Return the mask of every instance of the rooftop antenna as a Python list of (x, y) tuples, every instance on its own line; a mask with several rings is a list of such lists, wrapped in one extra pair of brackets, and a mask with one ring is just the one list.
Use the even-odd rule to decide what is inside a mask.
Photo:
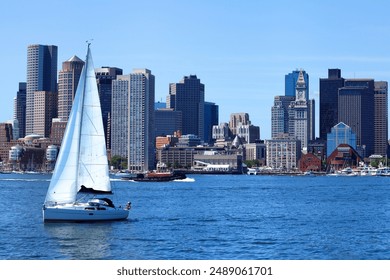
[(86, 43), (88, 44), (88, 46), (92, 43), (93, 39), (89, 39), (87, 41), (86, 39)]

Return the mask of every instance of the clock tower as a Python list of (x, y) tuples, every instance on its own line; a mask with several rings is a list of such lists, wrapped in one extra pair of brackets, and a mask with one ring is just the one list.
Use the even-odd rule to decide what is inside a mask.
[(296, 101), (307, 101), (306, 98), (306, 89), (307, 91), (306, 85), (303, 74), (303, 72), (301, 69), (300, 71), (296, 85)]

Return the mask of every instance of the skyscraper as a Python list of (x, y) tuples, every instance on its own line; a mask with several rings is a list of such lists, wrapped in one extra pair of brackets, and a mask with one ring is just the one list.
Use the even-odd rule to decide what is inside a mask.
[(306, 97), (305, 95), (306, 100), (309, 100), (309, 75), (304, 71), (306, 70), (295, 70), (290, 73), (285, 75), (285, 96), (288, 96), (295, 97), (296, 91), (296, 86), (299, 76), (300, 72), (304, 73), (303, 74), (303, 76), (306, 86)]
[(128, 169), (132, 172), (141, 172), (155, 169), (155, 136), (154, 138), (155, 122), (154, 118), (155, 116), (154, 108), (155, 98), (155, 78), (148, 69), (135, 69), (130, 76), (129, 106), (128, 137)]
[(128, 120), (129, 116), (128, 112), (129, 108), (130, 75), (118, 75), (116, 79), (112, 81), (112, 103), (111, 126), (111, 156), (118, 156), (126, 158), (128, 157), (128, 148), (127, 144), (128, 140)]
[(26, 129), (25, 134), (31, 134), (35, 132), (34, 123), (34, 93), (38, 91), (45, 91), (55, 93), (57, 93), (57, 54), (58, 50), (57, 46), (49, 45), (42, 45), (37, 44), (33, 45), (29, 45), (27, 51), (27, 76), (26, 99)]
[(343, 87), (339, 89), (338, 106), (338, 121), (342, 122), (351, 127), (353, 132), (356, 133), (356, 138), (357, 146), (364, 148), (366, 154), (360, 156), (371, 156), (374, 152), (375, 133), (374, 124), (375, 114), (374, 91), (374, 80), (370, 79), (346, 79)]
[(379, 81), (374, 83), (375, 89), (375, 96), (374, 94), (375, 102), (375, 121), (374, 119), (375, 134), (374, 153), (380, 155), (384, 156), (387, 154), (388, 140), (387, 142), (388, 136), (388, 83), (384, 81)]
[(20, 84), (19, 82), (19, 89), (17, 93), (16, 99), (15, 110), (14, 114), (16, 119), (18, 120), (19, 128), (19, 133), (18, 138), (23, 137), (27, 134), (25, 134), (26, 124), (26, 88), (27, 84), (25, 82), (21, 82)]
[(319, 114), (320, 122), (319, 133), (320, 139), (325, 140), (327, 139), (327, 134), (331, 132), (331, 128), (337, 124), (338, 124), (338, 89), (344, 86), (344, 78), (341, 77), (341, 69), (328, 69), (328, 78), (321, 78), (319, 86), (320, 88), (320, 95)]
[(154, 136), (155, 128), (155, 112), (154, 108), (155, 88), (155, 79), (150, 70), (146, 69), (135, 69), (132, 74), (126, 75), (118, 75), (116, 79), (112, 81), (112, 113), (111, 154), (128, 158), (128, 169), (132, 172), (136, 173), (154, 169), (155, 167), (155, 140)]
[(312, 130), (311, 125), (312, 123), (310, 119), (311, 115), (310, 110), (312, 109), (308, 102), (306, 98), (307, 94), (307, 90), (306, 85), (303, 74), (303, 71), (300, 71), (297, 83), (296, 84), (296, 92), (295, 101), (291, 102), (289, 108), (289, 135), (294, 136), (301, 141), (301, 148), (307, 148), (309, 140), (312, 140)]
[(274, 104), (271, 110), (271, 137), (272, 139), (276, 139), (281, 135), (289, 132), (289, 120), (288, 109), (291, 102), (295, 100), (295, 96), (275, 96), (274, 100)]
[(53, 92), (45, 91), (36, 91), (34, 94), (34, 133), (42, 136), (47, 138), (50, 137), (52, 123), (52, 119), (56, 117), (57, 113), (57, 104), (58, 100), (57, 97), (57, 93)]
[(110, 140), (111, 139), (110, 132), (111, 128), (110, 126), (111, 122), (110, 120), (111, 116), (112, 90), (112, 81), (115, 80), (118, 75), (122, 75), (123, 72), (122, 69), (114, 67), (103, 66), (103, 67), (95, 69), (96, 76), (102, 113), (103, 123), (106, 139), (106, 144), (108, 149), (112, 148)]
[(69, 114), (71, 110), (73, 101), (76, 91), (78, 83), (84, 63), (81, 59), (76, 56), (74, 56), (62, 63), (62, 70), (60, 70), (58, 78), (58, 117), (63, 121), (67, 121)]
[(212, 128), (214, 125), (218, 125), (219, 119), (219, 106), (214, 103), (210, 102), (205, 102), (204, 117), (204, 122), (205, 120), (204, 127), (204, 139), (206, 143), (212, 143)]
[(194, 134), (204, 141), (204, 112), (205, 92), (205, 88), (196, 75), (189, 75), (191, 76), (186, 76), (178, 83), (171, 83), (169, 87), (169, 95), (167, 98), (167, 108), (171, 108), (177, 111), (181, 111), (183, 120), (182, 122), (183, 128), (183, 135), (188, 134)]

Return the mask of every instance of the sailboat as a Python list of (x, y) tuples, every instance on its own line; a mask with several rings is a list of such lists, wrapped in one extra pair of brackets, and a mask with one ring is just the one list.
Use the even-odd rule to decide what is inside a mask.
[(61, 147), (48, 189), (43, 207), (43, 222), (58, 221), (107, 221), (127, 219), (130, 207), (130, 202), (125, 206), (116, 207), (110, 199), (101, 195), (112, 194), (109, 172), (101, 110), (96, 80), (89, 42), (88, 43), (86, 61), (82, 71), (69, 117)]

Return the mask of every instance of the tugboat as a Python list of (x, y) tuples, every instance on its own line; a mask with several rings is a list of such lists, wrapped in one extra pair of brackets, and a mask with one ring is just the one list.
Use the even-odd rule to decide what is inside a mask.
[(136, 174), (136, 176), (125, 176), (121, 178), (124, 180), (136, 181), (145, 182), (163, 182), (177, 180), (182, 180), (187, 178), (184, 172), (176, 171), (167, 171), (165, 164), (158, 164), (157, 166), (157, 170), (153, 171), (150, 171), (143, 173)]
[(129, 178), (129, 180), (135, 181), (150, 182), (161, 182), (177, 180), (181, 180), (186, 179), (186, 175), (184, 173), (176, 171), (170, 172), (161, 172), (151, 171), (153, 172), (142, 173), (138, 174), (134, 177)]

